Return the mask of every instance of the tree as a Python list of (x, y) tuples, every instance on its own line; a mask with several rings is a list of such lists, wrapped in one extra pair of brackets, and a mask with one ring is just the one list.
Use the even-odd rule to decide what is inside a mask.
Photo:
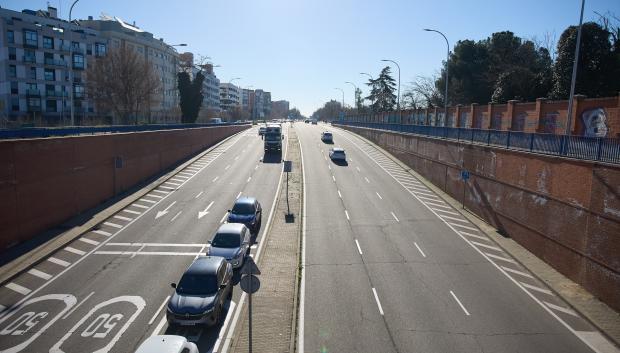
[(432, 77), (419, 76), (412, 82), (409, 85), (405, 90), (403, 96), (403, 107), (407, 107), (407, 109), (430, 108), (437, 106), (443, 106), (443, 97), (444, 91), (437, 88), (436, 82), (438, 81), (438, 77), (436, 75)]
[(87, 80), (86, 90), (88, 95), (96, 104), (98, 111), (105, 112), (111, 112), (119, 119), (121, 124), (137, 124), (139, 115), (147, 113), (154, 98), (160, 90), (160, 81), (151, 64), (140, 56), (134, 51), (123, 46), (118, 49), (110, 49), (106, 55), (96, 59), (88, 68), (86, 72)]
[(315, 119), (319, 120), (324, 120), (328, 121), (337, 120), (341, 111), (342, 111), (342, 107), (341, 103), (335, 100), (331, 100), (325, 103), (324, 106), (316, 110), (311, 116)]
[[(582, 33), (575, 92), (593, 97), (616, 95), (620, 86), (620, 62), (617, 50), (617, 46), (614, 42), (615, 50), (610, 39), (612, 35), (610, 31), (605, 29), (595, 22), (587, 22), (582, 25)], [(552, 97), (558, 99), (565, 99), (569, 97), (578, 26), (569, 26), (562, 34), (558, 43), (557, 58), (553, 71), (553, 84)]]
[(362, 97), (362, 90), (356, 87), (355, 90), (355, 105), (357, 110), (361, 112), (364, 108), (363, 100), (365, 100)]
[(288, 114), (287, 114), (290, 119), (301, 119), (301, 115), (302, 116), (299, 110), (295, 107), (291, 108), (293, 109), (289, 109)]
[(202, 92), (202, 86), (204, 79), (201, 69), (196, 74), (193, 80), (188, 72), (182, 71), (178, 73), (178, 86), (180, 98), (180, 106), (182, 113), (182, 123), (194, 123), (198, 116), (204, 96)]
[(396, 104), (396, 96), (394, 92), (396, 89), (395, 79), (391, 77), (390, 73), (391, 71), (389, 66), (385, 66), (382, 70), (378, 78), (369, 80), (368, 84), (371, 89), (371, 94), (365, 98), (373, 102), (371, 106), (373, 111), (377, 112), (388, 111), (393, 111)]

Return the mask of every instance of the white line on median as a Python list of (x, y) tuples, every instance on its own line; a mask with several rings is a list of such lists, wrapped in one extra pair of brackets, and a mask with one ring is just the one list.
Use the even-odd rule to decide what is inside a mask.
[(54, 257), (50, 257), (46, 260), (48, 261), (61, 266), (64, 267), (68, 267), (71, 263), (68, 262)]
[(165, 304), (166, 304), (170, 297), (171, 296), (167, 296), (162, 303), (153, 316), (148, 323), (148, 325), (152, 325), (152, 324), (159, 314), (163, 308)]
[(195, 198), (197, 198), (201, 196), (204, 192), (205, 191), (202, 191), (196, 195)]
[(334, 182), (336, 181), (335, 176), (332, 175), (332, 178)]
[(242, 194), (241, 190), (236, 197), (237, 200)]
[(357, 239), (355, 239), (355, 241), (358, 251), (360, 255), (363, 255), (363, 253), (361, 249), (360, 245)]
[(378, 306), (379, 311), (381, 315), (384, 315), (384, 313), (380, 302), (375, 288), (373, 286), (372, 290), (374, 295), (374, 297)]
[(513, 274), (518, 274), (525, 277), (533, 279), (534, 277), (531, 275), (527, 273), (517, 270), (508, 267), (502, 266), (501, 267), (502, 269), (508, 272), (515, 273)]
[(139, 201), (145, 202), (153, 204), (157, 203), (157, 201), (152, 200), (144, 198), (140, 198)]
[(563, 307), (544, 301), (542, 301), (544, 304), (548, 306), (548, 307), (567, 314), (572, 315), (576, 317), (579, 317), (579, 315), (574, 311), (570, 309)]
[(350, 220), (350, 218), (347, 210), (344, 211), (346, 216), (347, 220)]
[(139, 212), (127, 209), (125, 209), (123, 210), (122, 211), (133, 214), (138, 215), (142, 214)]
[(216, 176), (212, 181), (212, 182), (216, 182), (219, 178), (219, 176)]
[(97, 241), (84, 237), (79, 237), (78, 240), (88, 244), (95, 245), (95, 246), (101, 244), (99, 243), (101, 242)]
[(361, 172), (360, 168), (356, 166), (356, 170), (359, 172)]
[(63, 249), (65, 250), (72, 253), (82, 256), (87, 252), (77, 249), (68, 246)]
[(332, 169), (330, 164), (328, 164), (328, 169), (331, 170)]
[(338, 190), (338, 194), (340, 198), (342, 198), (342, 194), (341, 194), (340, 190)]
[(94, 230), (91, 232), (98, 234), (106, 236), (108, 236), (108, 237), (112, 235), (113, 234), (105, 231), (99, 230)]
[(470, 314), (458, 298), (454, 293), (453, 291), (450, 291), (450, 293), (455, 300), (459, 305), (468, 317)]
[(391, 212), (391, 214), (396, 221), (399, 222), (399, 220), (395, 214), (393, 213), (395, 212)]
[(382, 200), (382, 197), (381, 196), (377, 191), (376, 194), (378, 197), (378, 198)]
[(252, 178), (251, 176), (249, 177), (248, 178), (246, 182), (250, 182)]
[(422, 256), (426, 258), (426, 255), (425, 254), (420, 247), (415, 241), (414, 244), (417, 249), (421, 254)]
[(223, 223), (226, 219), (228, 216), (228, 212), (226, 212), (222, 218), (220, 222), (221, 223)]
[(366, 177), (364, 177), (365, 181), (368, 183), (370, 183), (369, 179)]
[(119, 219), (125, 221), (132, 221), (133, 219), (131, 218), (118, 215), (114, 215), (113, 218)]
[(123, 228), (123, 226), (115, 223), (109, 222), (104, 222), (103, 224), (111, 227), (118, 228), (118, 229)]
[(553, 296), (553, 293), (550, 291), (546, 289), (538, 287), (538, 286), (531, 285), (527, 283), (523, 282), (520, 282), (520, 284), (529, 289), (543, 293), (548, 295)]
[(137, 207), (143, 209), (149, 209), (149, 207), (139, 204), (133, 203), (131, 206)]

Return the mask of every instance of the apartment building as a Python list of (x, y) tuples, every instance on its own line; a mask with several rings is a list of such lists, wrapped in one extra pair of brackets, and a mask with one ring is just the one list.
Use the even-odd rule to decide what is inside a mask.
[(219, 87), (220, 103), (220, 109), (229, 111), (238, 106), (241, 106), (242, 102), (241, 97), (241, 92), (240, 88), (236, 86), (231, 83), (220, 83)]
[(271, 94), (261, 89), (255, 89), (254, 92), (254, 103), (252, 107), (251, 114), (252, 119), (255, 120), (268, 119), (271, 115)]
[(290, 104), (288, 101), (284, 100), (278, 100), (280, 101), (275, 101), (270, 104), (272, 105), (271, 114), (272, 118), (281, 119), (289, 118), (288, 117), (288, 115)]
[(213, 64), (206, 64), (201, 68), (204, 76), (203, 87), (203, 102), (202, 109), (206, 110), (220, 112), (220, 81), (215, 74), (213, 68)]

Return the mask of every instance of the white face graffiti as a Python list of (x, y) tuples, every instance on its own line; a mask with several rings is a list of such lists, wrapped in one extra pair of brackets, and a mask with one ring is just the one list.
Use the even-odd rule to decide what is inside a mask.
[(582, 119), (584, 126), (584, 136), (591, 137), (606, 137), (608, 133), (607, 120), (604, 108), (596, 108), (582, 112)]

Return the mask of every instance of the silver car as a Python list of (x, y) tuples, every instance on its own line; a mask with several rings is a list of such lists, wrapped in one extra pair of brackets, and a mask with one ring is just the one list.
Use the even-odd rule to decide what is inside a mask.
[(330, 148), (329, 155), (330, 159), (335, 161), (337, 160), (346, 161), (346, 156), (344, 148), (336, 147), (331, 149)]
[(213, 238), (209, 243), (209, 246), (207, 250), (207, 255), (212, 256), (220, 256), (225, 258), (235, 269), (242, 266), (248, 253), (250, 242), (250, 231), (243, 223), (227, 223), (220, 226)]

